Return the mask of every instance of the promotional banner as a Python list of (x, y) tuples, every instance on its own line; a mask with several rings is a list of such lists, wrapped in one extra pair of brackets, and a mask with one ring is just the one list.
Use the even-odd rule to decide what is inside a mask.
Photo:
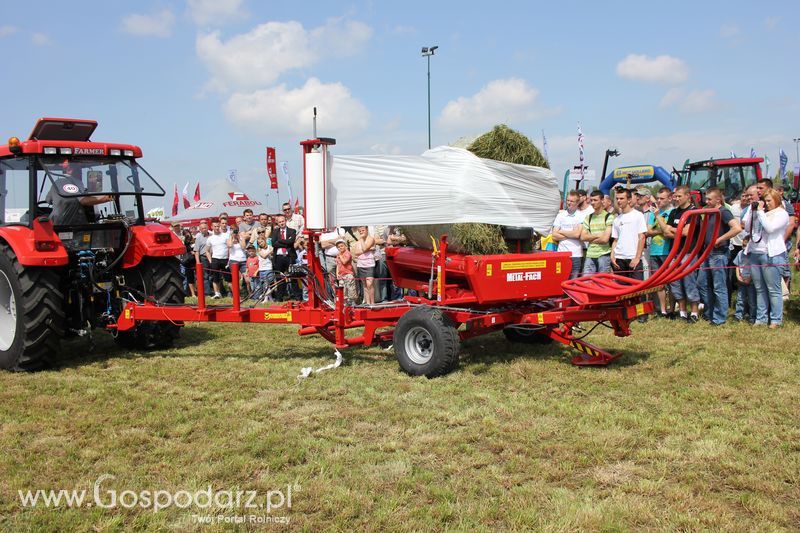
[(266, 147), (266, 154), (267, 172), (269, 177), (271, 189), (278, 189), (278, 185), (276, 163), (276, 157), (275, 148), (271, 147)]
[(172, 207), (172, 216), (176, 216), (178, 212), (179, 203), (179, 199), (177, 185), (178, 184), (174, 184), (174, 191)]
[(289, 178), (288, 162), (284, 161), (280, 164), (281, 173), (283, 178), (287, 184), (288, 191), (289, 195), (289, 203), (291, 204), (293, 197), (293, 193), (292, 191), (290, 177)]
[(184, 209), (190, 208), (191, 204), (188, 194), (189, 196), (189, 182), (187, 182), (184, 187), (182, 191), (182, 197)]

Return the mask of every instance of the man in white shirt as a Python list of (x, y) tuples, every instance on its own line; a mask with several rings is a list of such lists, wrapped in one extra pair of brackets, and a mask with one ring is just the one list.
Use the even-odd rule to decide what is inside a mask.
[(212, 222), (212, 234), (207, 237), (205, 249), (205, 254), (212, 271), (211, 276), (214, 292), (213, 299), (217, 299), (221, 298), (221, 291), (223, 284), (223, 275), (227, 270), (228, 256), (229, 252), (228, 241), (228, 233), (221, 233), (220, 222)]
[(286, 226), (289, 228), (294, 229), (297, 235), (301, 235), (304, 229), (305, 223), (304, 217), (298, 213), (294, 213), (289, 202), (282, 205), (282, 212), (286, 219)]
[(552, 237), (555, 242), (558, 242), (558, 252), (571, 252), (572, 267), (570, 275), (570, 279), (577, 278), (580, 274), (584, 248), (580, 238), (583, 227), (582, 225), (585, 215), (577, 210), (580, 201), (578, 191), (572, 191), (567, 195), (566, 204), (567, 209), (559, 212), (555, 219), (553, 224)]
[(642, 258), (646, 237), (647, 228), (644, 214), (634, 208), (630, 190), (622, 189), (616, 192), (616, 199), (621, 213), (614, 220), (612, 227), (612, 237), (615, 241), (611, 253), (611, 263), (614, 271), (626, 277), (639, 280), (643, 280), (643, 271)]

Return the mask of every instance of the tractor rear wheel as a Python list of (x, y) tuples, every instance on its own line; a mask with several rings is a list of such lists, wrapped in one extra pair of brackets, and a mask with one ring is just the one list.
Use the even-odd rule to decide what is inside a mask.
[(430, 378), (446, 374), (457, 366), (460, 341), (456, 325), (441, 310), (427, 306), (421, 306), (412, 309), (400, 317), (393, 335), (393, 341), (397, 359), (402, 369), (411, 376), (423, 375)]
[(502, 330), (507, 340), (514, 343), (537, 344), (546, 344), (552, 342), (552, 339), (538, 330), (511, 326)]
[[(178, 259), (174, 257), (157, 258), (145, 257), (137, 267), (126, 270), (124, 274), (127, 286), (134, 289), (133, 294), (137, 299), (152, 298), (160, 305), (184, 304), (185, 294), (183, 288), (183, 278), (180, 272), (180, 264)], [(116, 338), (117, 343), (126, 348), (142, 350), (165, 348), (171, 346), (173, 341), (179, 334), (182, 325), (169, 321), (137, 321), (136, 326), (129, 330), (119, 332)]]
[(59, 270), (51, 267), (28, 267), (20, 265), (14, 252), (6, 244), (0, 244), (0, 368), (15, 371), (31, 371), (39, 369), (51, 362), (58, 350), (60, 340), (64, 333), (65, 310), (63, 294), (59, 286)]

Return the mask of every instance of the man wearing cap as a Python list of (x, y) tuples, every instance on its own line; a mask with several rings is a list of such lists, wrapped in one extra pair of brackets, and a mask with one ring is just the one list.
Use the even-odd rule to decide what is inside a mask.
[(82, 182), (80, 166), (65, 160), (60, 164), (63, 174), (56, 173), (57, 177), (46, 197), (46, 201), (53, 206), (50, 218), (54, 225), (75, 225), (86, 224), (90, 222), (85, 208), (108, 202), (114, 198), (110, 195), (88, 196), (75, 197), (77, 195), (91, 192)]

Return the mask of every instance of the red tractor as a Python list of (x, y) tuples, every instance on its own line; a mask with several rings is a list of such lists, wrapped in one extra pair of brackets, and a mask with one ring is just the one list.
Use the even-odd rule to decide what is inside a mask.
[[(26, 141), (11, 136), (7, 145), (0, 145), (0, 339), (0, 368), (19, 371), (40, 369), (57, 355), (60, 339), (72, 336), (91, 336), (92, 329), (98, 327), (117, 332), (113, 326), (127, 302), (157, 301), (165, 305), (184, 303), (183, 280), (177, 255), (186, 252), (183, 242), (163, 225), (145, 223), (143, 200), (147, 196), (164, 196), (165, 191), (136, 161), (143, 154), (138, 146), (90, 141), (97, 124), (92, 120), (41, 118)], [(116, 341), (127, 347), (142, 349), (168, 346), (178, 334), (180, 325), (174, 322), (138, 321), (133, 329), (116, 333)]]
[(675, 170), (679, 180), (679, 185), (689, 185), (696, 205), (702, 205), (706, 202), (704, 196), (706, 190), (711, 187), (717, 187), (721, 189), (727, 202), (739, 198), (744, 190), (763, 178), (760, 165), (764, 158), (731, 158), (727, 159), (708, 160), (689, 163), (680, 171)]

